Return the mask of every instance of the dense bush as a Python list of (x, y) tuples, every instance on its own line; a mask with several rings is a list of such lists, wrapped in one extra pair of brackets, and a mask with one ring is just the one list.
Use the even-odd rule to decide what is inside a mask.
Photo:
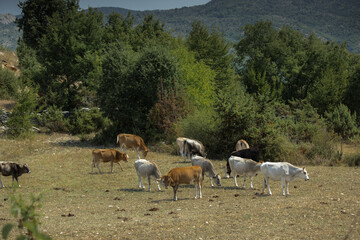
[(0, 99), (3, 99), (14, 98), (16, 91), (18, 87), (18, 81), (14, 74), (10, 71), (9, 70), (0, 68)]
[(76, 110), (72, 113), (70, 114), (69, 121), (69, 125), (70, 133), (75, 135), (78, 134), (88, 134), (94, 132), (96, 132), (106, 127), (109, 123), (107, 119), (102, 116), (102, 112), (97, 108), (92, 108), (94, 109), (84, 109)]

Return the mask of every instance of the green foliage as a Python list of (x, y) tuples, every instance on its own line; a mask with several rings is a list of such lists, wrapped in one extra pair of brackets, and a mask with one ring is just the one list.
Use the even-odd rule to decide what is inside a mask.
[(326, 118), (329, 128), (331, 128), (334, 132), (340, 136), (345, 140), (350, 138), (356, 134), (358, 133), (358, 129), (356, 125), (356, 114), (352, 115), (350, 111), (346, 105), (340, 104), (335, 108), (333, 112), (330, 112), (326, 113)]
[(44, 111), (39, 115), (37, 117), (37, 121), (38, 119), (40, 125), (47, 128), (52, 132), (69, 132), (69, 120), (64, 117), (64, 115), (60, 109), (55, 106), (49, 106), (46, 111)]
[(193, 53), (189, 51), (180, 43), (179, 46), (173, 51), (179, 60), (179, 84), (185, 88), (186, 94), (188, 100), (188, 104), (193, 105), (197, 108), (201, 108), (205, 109), (211, 107), (214, 101), (215, 96), (214, 85), (214, 81), (216, 73), (201, 61), (197, 62)]
[(36, 96), (34, 90), (30, 88), (25, 86), (24, 82), (22, 82), (20, 88), (17, 98), (16, 104), (6, 124), (8, 128), (7, 133), (10, 137), (17, 138), (22, 138), (27, 137), (31, 135), (32, 131), (31, 117), (36, 105)]
[(15, 78), (14, 72), (13, 74), (10, 70), (4, 69), (0, 69), (0, 99), (5, 99), (12, 98), (15, 96), (18, 86), (18, 80), (16, 76)]
[[(18, 218), (18, 227), (20, 231), (20, 235), (15, 239), (32, 240), (30, 239), (46, 240), (50, 240), (50, 237), (40, 232), (39, 229), (40, 222), (39, 219), (40, 215), (35, 211), (41, 207), (40, 200), (41, 202), (42, 195), (40, 194), (37, 196), (31, 195), (30, 203), (28, 205), (20, 194), (16, 197), (15, 192), (10, 195), (11, 207), (11, 214), (16, 218)], [(11, 231), (15, 226), (12, 224), (7, 224), (2, 227), (2, 239), (8, 239)], [(21, 231), (25, 228), (26, 233), (22, 235)], [(16, 188), (13, 183), (13, 188)]]
[(106, 127), (109, 123), (106, 118), (102, 117), (102, 113), (99, 109), (95, 108), (93, 109), (87, 110), (83, 109), (77, 110), (77, 109), (70, 115), (69, 119), (69, 123), (70, 133), (76, 135), (76, 134), (80, 134), (82, 135), (91, 133), (96, 132)]

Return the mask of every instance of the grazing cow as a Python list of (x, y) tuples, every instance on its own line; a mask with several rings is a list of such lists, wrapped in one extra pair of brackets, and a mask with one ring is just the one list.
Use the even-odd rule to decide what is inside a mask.
[(91, 173), (93, 173), (93, 167), (96, 165), (98, 169), (100, 174), (102, 173), (99, 167), (99, 163), (102, 162), (110, 162), (111, 164), (111, 174), (113, 171), (113, 163), (118, 163), (123, 171), (123, 168), (120, 163), (121, 160), (127, 162), (127, 155), (117, 150), (113, 149), (96, 149), (92, 151), (93, 159), (93, 160), (91, 168)]
[(149, 151), (149, 150), (146, 146), (142, 138), (136, 135), (130, 134), (121, 134), (117, 135), (117, 144), (118, 142), (120, 146), (120, 150), (126, 153), (127, 148), (131, 148), (135, 150), (137, 154), (138, 159), (140, 159), (139, 151), (143, 152), (142, 153), (142, 157), (145, 158), (146, 158), (147, 154)]
[(179, 137), (176, 139), (176, 144), (177, 144), (179, 151), (179, 153), (182, 157), (184, 153), (183, 154), (184, 150), (183, 152), (184, 145), (184, 141), (188, 139), (189, 138)]
[(0, 183), (2, 188), (6, 187), (2, 183), (1, 179), (1, 175), (4, 176), (12, 176), (12, 182), (15, 179), (18, 185), (18, 187), (21, 187), (18, 182), (18, 177), (25, 173), (29, 173), (31, 172), (27, 165), (26, 164), (22, 165), (12, 162), (8, 162), (0, 161)]
[[(231, 153), (231, 156), (238, 156), (236, 157), (251, 159), (257, 162), (259, 162), (259, 150), (260, 149), (251, 147), (251, 148), (239, 150), (240, 151), (235, 151)], [(231, 173), (231, 169), (229, 163), (229, 158), (227, 161), (227, 171), (226, 178), (229, 178)]]
[(204, 145), (199, 141), (190, 139), (185, 139), (184, 142), (183, 152), (184, 162), (186, 162), (186, 156), (188, 156), (190, 162), (193, 155), (199, 155), (203, 157), (206, 157), (206, 154)]
[(215, 172), (214, 167), (211, 161), (204, 158), (200, 156), (194, 156), (191, 160), (192, 166), (200, 166), (202, 169), (202, 180), (204, 180), (204, 174), (209, 177), (211, 186), (212, 187), (214, 186), (212, 180), (213, 178), (214, 180), (214, 182), (219, 186), (221, 186), (221, 176)]
[(238, 140), (236, 144), (236, 151), (238, 151), (244, 149), (248, 149), (249, 147), (249, 145), (245, 140), (241, 139), (242, 140)]
[(201, 190), (202, 184), (202, 170), (200, 166), (191, 166), (189, 167), (184, 167), (174, 168), (169, 171), (168, 174), (161, 177), (161, 183), (167, 190), (168, 186), (174, 187), (173, 188), (174, 195), (173, 199), (174, 201), (178, 200), (177, 195), (177, 191), (180, 184), (189, 184), (193, 181), (196, 189), (195, 198), (196, 199), (198, 195), (198, 190), (199, 192), (199, 198), (202, 198), (202, 194)]
[(151, 178), (155, 179), (157, 186), (157, 187), (159, 191), (161, 190), (158, 181), (160, 180), (161, 174), (156, 164), (152, 162), (148, 161), (144, 159), (137, 159), (134, 164), (138, 177), (138, 187), (144, 189), (146, 189), (145, 188), (142, 182), (142, 177), (147, 177), (148, 179), (148, 190), (150, 193), (151, 187), (150, 189), (151, 183)]
[[(296, 167), (289, 163), (285, 162), (264, 162), (266, 163), (262, 163), (260, 169), (264, 176), (264, 181), (263, 185), (262, 194), (264, 194), (265, 186), (266, 184), (268, 191), (269, 195), (271, 195), (272, 194), (269, 186), (269, 179), (271, 179), (275, 181), (280, 181), (281, 179), (282, 185), (282, 195), (289, 195), (289, 190), (288, 188), (289, 182), (297, 178), (301, 178), (306, 180), (305, 181), (309, 180), (309, 177), (307, 172), (305, 168)], [(285, 190), (286, 187), (286, 192)]]
[(243, 182), (242, 188), (245, 188), (246, 175), (250, 177), (250, 188), (253, 189), (252, 178), (252, 177), (257, 175), (260, 171), (260, 167), (261, 163), (258, 163), (250, 159), (242, 158), (234, 156), (229, 157), (229, 164), (233, 175), (235, 186), (238, 187), (237, 181), (236, 179), (237, 175), (241, 175), (242, 174), (244, 179)]

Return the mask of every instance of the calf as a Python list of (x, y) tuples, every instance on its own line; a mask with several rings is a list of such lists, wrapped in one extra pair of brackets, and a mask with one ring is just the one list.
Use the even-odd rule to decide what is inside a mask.
[(193, 155), (198, 155), (204, 157), (206, 157), (205, 147), (204, 146), (200, 141), (189, 139), (185, 139), (184, 142), (183, 152), (184, 162), (186, 162), (186, 156), (188, 156), (190, 162)]
[[(282, 195), (289, 195), (289, 190), (288, 188), (289, 182), (297, 178), (301, 178), (306, 180), (305, 181), (309, 180), (309, 177), (307, 172), (305, 168), (300, 168), (292, 165), (292, 164), (285, 162), (266, 162), (261, 165), (260, 169), (264, 176), (264, 181), (263, 185), (262, 194), (264, 194), (265, 188), (266, 185), (268, 190), (269, 195), (272, 195), (269, 185), (269, 179), (271, 179), (275, 181), (280, 181), (281, 179), (282, 185)], [(286, 187), (286, 192), (285, 190)]]
[(148, 190), (150, 193), (151, 187), (150, 189), (151, 183), (151, 178), (155, 179), (157, 186), (157, 187), (159, 191), (161, 190), (158, 181), (160, 180), (161, 174), (156, 164), (152, 162), (148, 161), (144, 159), (137, 159), (134, 164), (138, 178), (138, 187), (144, 189), (146, 189), (145, 188), (142, 182), (142, 177), (147, 177), (148, 179)]
[(26, 164), (22, 165), (12, 162), (8, 162), (0, 161), (0, 183), (2, 188), (6, 187), (2, 183), (1, 179), (1, 175), (4, 176), (12, 176), (12, 182), (15, 179), (18, 185), (18, 187), (21, 187), (18, 182), (18, 177), (25, 173), (29, 173), (31, 172), (27, 165)]
[[(251, 148), (239, 150), (240, 151), (235, 151), (231, 153), (231, 156), (235, 156), (237, 157), (251, 159), (257, 162), (259, 162), (259, 150), (260, 149), (251, 147)], [(226, 178), (229, 178), (231, 173), (231, 169), (229, 163), (229, 158), (227, 161), (227, 169)]]
[(167, 190), (168, 186), (174, 187), (173, 188), (174, 195), (173, 199), (174, 201), (178, 200), (177, 195), (177, 191), (180, 184), (189, 184), (194, 181), (195, 189), (196, 189), (195, 198), (196, 199), (198, 195), (198, 190), (199, 192), (199, 198), (202, 198), (202, 194), (201, 190), (202, 184), (202, 170), (200, 166), (192, 166), (190, 167), (184, 167), (174, 168), (169, 171), (168, 174), (161, 177), (161, 183)]
[(237, 181), (236, 179), (237, 175), (243, 175), (243, 183), (242, 188), (245, 188), (246, 175), (250, 177), (250, 188), (253, 189), (252, 178), (252, 177), (257, 175), (260, 171), (260, 167), (261, 163), (258, 163), (250, 159), (243, 158), (232, 156), (229, 159), (229, 164), (233, 175), (235, 186), (238, 187)]
[(120, 163), (120, 161), (124, 161), (127, 162), (127, 155), (117, 150), (113, 149), (96, 149), (92, 151), (93, 159), (93, 161), (91, 167), (91, 173), (93, 173), (93, 167), (96, 165), (98, 169), (100, 174), (101, 174), (101, 171), (99, 167), (99, 163), (102, 162), (110, 162), (111, 164), (111, 174), (113, 171), (113, 163), (118, 163), (123, 171), (123, 168)]
[(202, 169), (202, 180), (204, 180), (204, 174), (209, 177), (211, 186), (213, 187), (214, 186), (212, 180), (213, 179), (218, 186), (221, 186), (221, 176), (215, 172), (214, 167), (211, 161), (199, 156), (194, 156), (191, 160), (192, 166), (200, 166)]
[(144, 158), (146, 157), (149, 150), (146, 146), (143, 139), (139, 136), (131, 134), (121, 134), (117, 135), (117, 143), (119, 143), (120, 149), (121, 150), (125, 152), (126, 155), (127, 148), (130, 148), (135, 150), (137, 154), (138, 159), (140, 159), (139, 151), (143, 152), (142, 153), (142, 157)]

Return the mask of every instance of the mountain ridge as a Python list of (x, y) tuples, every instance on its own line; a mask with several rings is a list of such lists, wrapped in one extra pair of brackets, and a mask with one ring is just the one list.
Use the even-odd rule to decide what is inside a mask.
[[(191, 23), (196, 20), (199, 20), (209, 28), (215, 27), (223, 32), (228, 41), (236, 42), (243, 33), (241, 29), (247, 24), (253, 24), (259, 21), (271, 21), (276, 29), (280, 29), (282, 26), (286, 25), (306, 35), (313, 33), (320, 38), (338, 43), (342, 43), (347, 42), (347, 47), (350, 52), (360, 54), (360, 1), (356, 0), (345, 0), (341, 1), (335, 0), (213, 0), (203, 5), (165, 10), (134, 11), (122, 8), (112, 7), (101, 7), (97, 9), (103, 13), (105, 17), (112, 12), (117, 12), (125, 16), (130, 11), (135, 19), (135, 24), (139, 23), (145, 15), (153, 14), (156, 18), (165, 23), (165, 28), (174, 35), (187, 36), (191, 29)], [(0, 20), (0, 44), (3, 45), (5, 36), (11, 37), (12, 40), (7, 40), (7, 45), (11, 41), (18, 38), (19, 34), (15, 37), (8, 34), (14, 34), (14, 26), (17, 30), (16, 25), (10, 25), (5, 32), (4, 25)]]

